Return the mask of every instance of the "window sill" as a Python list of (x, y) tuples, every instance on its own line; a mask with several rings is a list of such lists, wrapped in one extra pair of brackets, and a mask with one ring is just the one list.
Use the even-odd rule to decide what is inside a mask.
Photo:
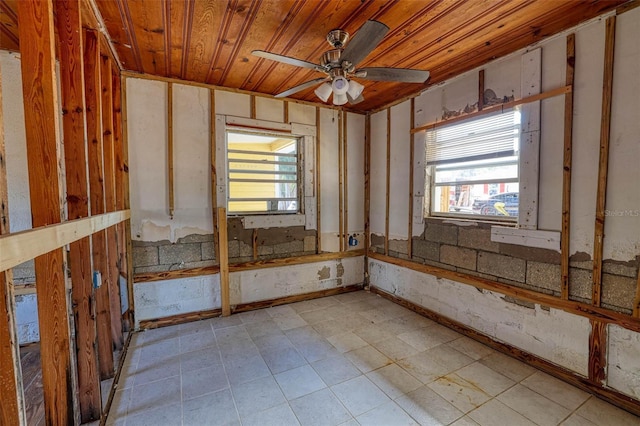
[(503, 243), (554, 250), (560, 252), (560, 232), (556, 231), (549, 231), (525, 229), (494, 225), (491, 228), (491, 241), (496, 242)]
[(242, 216), (242, 222), (245, 229), (255, 229), (301, 226), (305, 226), (305, 214), (284, 214), (270, 215), (266, 214), (264, 215)]

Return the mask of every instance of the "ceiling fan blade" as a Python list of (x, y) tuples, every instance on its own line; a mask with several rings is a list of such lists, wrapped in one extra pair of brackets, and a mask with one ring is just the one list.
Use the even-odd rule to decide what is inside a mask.
[(390, 28), (380, 22), (372, 20), (369, 20), (365, 22), (345, 48), (341, 56), (342, 61), (348, 61), (354, 66), (361, 62), (365, 57), (369, 55), (386, 35)]
[(276, 98), (280, 98), (287, 97), (291, 95), (311, 87), (320, 83), (326, 80), (326, 78), (318, 78), (301, 84), (285, 91), (275, 95)]
[(313, 69), (317, 69), (318, 65), (313, 63), (298, 59), (282, 55), (276, 54), (269, 52), (258, 50), (253, 50), (252, 54), (259, 57), (276, 61), (290, 65)]
[(347, 92), (347, 96), (349, 103), (349, 104), (354, 105), (364, 101), (364, 98), (361, 93), (356, 99), (353, 99)]
[(366, 76), (359, 75), (358, 77), (369, 80), (382, 81), (393, 81), (409, 83), (423, 83), (427, 81), (430, 75), (429, 71), (418, 70), (414, 69), (392, 68), (364, 68), (362, 69), (356, 70), (356, 73), (362, 73), (366, 72)]

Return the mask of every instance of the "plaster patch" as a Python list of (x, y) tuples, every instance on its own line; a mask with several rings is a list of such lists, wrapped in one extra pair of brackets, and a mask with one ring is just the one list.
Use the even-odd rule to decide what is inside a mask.
[(318, 271), (317, 276), (318, 274), (318, 279), (321, 280), (329, 279), (330, 277), (330, 268), (327, 266), (325, 266), (319, 270)]

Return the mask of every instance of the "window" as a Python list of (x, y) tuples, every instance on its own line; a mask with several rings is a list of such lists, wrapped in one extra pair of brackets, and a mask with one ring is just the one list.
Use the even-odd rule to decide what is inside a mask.
[(261, 134), (237, 131), (227, 131), (227, 148), (228, 196), (227, 209), (230, 214), (289, 213), (299, 213), (301, 208), (300, 162), (299, 160), (300, 144), (299, 140), (288, 135), (266, 134)]
[(467, 217), (475, 218), (482, 217), (494, 220), (517, 221), (519, 204), (519, 143), (520, 113), (517, 109), (511, 111), (484, 116), (480, 118), (437, 128), (426, 132), (426, 152), (428, 183), (431, 189), (430, 214), (434, 216)]

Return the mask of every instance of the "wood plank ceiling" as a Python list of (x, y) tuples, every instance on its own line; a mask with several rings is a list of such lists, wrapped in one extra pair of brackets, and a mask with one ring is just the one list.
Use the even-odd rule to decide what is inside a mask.
[[(330, 48), (324, 37), (332, 29), (341, 28), (353, 35), (367, 19), (379, 20), (391, 28), (385, 39), (359, 66), (418, 68), (431, 71), (431, 77), (426, 85), (400, 83), (360, 81), (365, 84), (364, 101), (350, 108), (360, 111), (373, 110), (465, 71), (469, 70), (617, 7), (627, 0), (467, 0), (197, 0), (95, 0), (123, 68), (131, 71), (271, 94), (276, 94), (296, 85), (323, 75), (318, 72), (277, 63), (250, 55), (252, 50), (259, 49), (318, 63), (322, 53)], [(14, 50), (18, 48), (15, 0), (0, 0), (0, 48)], [(312, 88), (293, 95), (295, 99), (319, 102)]]

